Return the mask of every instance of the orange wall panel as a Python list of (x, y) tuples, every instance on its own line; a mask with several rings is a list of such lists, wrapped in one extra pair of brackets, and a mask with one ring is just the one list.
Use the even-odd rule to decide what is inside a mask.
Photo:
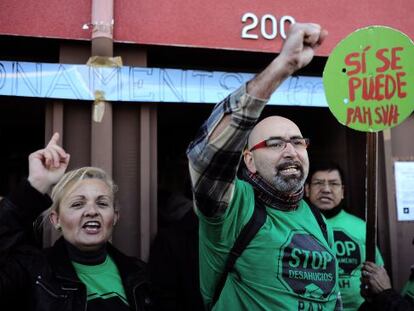
[[(199, 47), (268, 52), (278, 52), (282, 42), (280, 35), (280, 19), (285, 16), (291, 16), (297, 21), (311, 21), (319, 23), (329, 30), (330, 35), (319, 51), (319, 55), (329, 55), (333, 47), (343, 38), (356, 29), (371, 25), (385, 25), (401, 30), (410, 37), (414, 38), (414, 19), (410, 16), (414, 9), (414, 0), (352, 0), (286, 1), (264, 0), (257, 1), (245, 0), (190, 0), (176, 0), (172, 1), (160, 0), (115, 0), (114, 11), (114, 41), (148, 44)], [(67, 0), (63, 1), (53, 0), (0, 0), (0, 34), (90, 40), (90, 31), (81, 29), (83, 24), (90, 22), (91, 10), (91, 1), (83, 0)], [(257, 36), (257, 39), (241, 38), (243, 27), (252, 27), (246, 33), (251, 36)], [(254, 27), (254, 17), (248, 18), (246, 23), (242, 23), (242, 16), (249, 12), (258, 19)], [(277, 34), (274, 39), (266, 39), (263, 35), (273, 38), (276, 30)], [(262, 24), (266, 25), (262, 31)]]

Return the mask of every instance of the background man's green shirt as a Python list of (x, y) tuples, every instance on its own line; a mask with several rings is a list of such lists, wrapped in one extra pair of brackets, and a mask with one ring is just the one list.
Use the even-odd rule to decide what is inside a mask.
[[(361, 219), (342, 210), (339, 214), (331, 218), (325, 220), (331, 226), (334, 232), (335, 245), (335, 249), (339, 267), (339, 283), (341, 295), (343, 303), (344, 311), (353, 311), (357, 310), (364, 300), (360, 294), (360, 281), (362, 264), (365, 260), (365, 255), (366, 223)], [(378, 249), (376, 250), (376, 265), (384, 265), (383, 260)]]

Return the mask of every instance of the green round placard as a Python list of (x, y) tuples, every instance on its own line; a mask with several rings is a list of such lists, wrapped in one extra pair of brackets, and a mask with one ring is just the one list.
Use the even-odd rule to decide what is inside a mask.
[(371, 26), (366, 28), (359, 29), (348, 36), (335, 47), (328, 59), (323, 74), (323, 83), (326, 97), (330, 110), (340, 123), (356, 130), (368, 132), (379, 131), (398, 125), (414, 111), (414, 45), (410, 38), (398, 30), (383, 26)]

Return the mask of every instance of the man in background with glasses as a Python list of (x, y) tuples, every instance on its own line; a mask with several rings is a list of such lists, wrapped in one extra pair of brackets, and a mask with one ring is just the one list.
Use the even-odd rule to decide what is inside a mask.
[[(312, 165), (305, 188), (306, 196), (310, 203), (319, 209), (326, 218), (327, 223), (332, 227), (334, 233), (335, 249), (339, 267), (339, 284), (344, 310), (348, 311), (357, 310), (364, 300), (360, 293), (360, 286), (361, 268), (364, 261), (365, 263), (365, 248), (366, 226), (365, 221), (345, 211), (344, 194), (344, 175), (342, 169), (335, 163), (329, 162)], [(383, 266), (383, 260), (378, 249), (376, 255), (376, 263)]]
[[(341, 310), (335, 255), (333, 249), (333, 235), (331, 229), (326, 229), (319, 211), (313, 212), (303, 199), (304, 187), (309, 167), (307, 148), (309, 141), (304, 137), (296, 124), (286, 118), (275, 116), (267, 118), (258, 123), (261, 112), (270, 96), (284, 80), (311, 61), (317, 48), (328, 34), (317, 24), (293, 24), (280, 54), (258, 75), (230, 95), (215, 107), (211, 115), (187, 150), (194, 195), (194, 203), (199, 220), (200, 285), (205, 305), (208, 310), (321, 310)], [(224, 270), (227, 259), (235, 241), (257, 207), (258, 202), (265, 207), (266, 220), (244, 250), (225, 280), (224, 286), (216, 301), (215, 289)], [(246, 165), (242, 180), (236, 177), (242, 156)]]

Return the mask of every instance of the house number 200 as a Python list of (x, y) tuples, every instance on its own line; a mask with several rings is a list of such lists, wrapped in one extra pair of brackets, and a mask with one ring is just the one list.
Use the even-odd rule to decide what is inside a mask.
[(286, 23), (295, 24), (295, 19), (290, 16), (282, 16), (279, 22), (279, 27), (277, 21), (276, 17), (270, 14), (266, 14), (262, 16), (260, 20), (254, 13), (249, 12), (242, 15), (242, 23), (245, 24), (242, 29), (241, 37), (247, 39), (251, 39), (255, 40), (259, 39), (256, 28), (260, 27), (260, 36), (268, 40), (275, 39), (278, 33), (278, 28), (279, 28), (280, 36), (284, 39), (286, 38), (286, 34), (285, 27)]

